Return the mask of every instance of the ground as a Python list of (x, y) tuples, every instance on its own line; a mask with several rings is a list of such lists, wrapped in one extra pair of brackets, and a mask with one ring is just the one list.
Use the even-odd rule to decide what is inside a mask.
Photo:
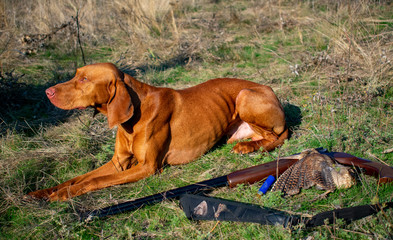
[[(280, 156), (287, 156), (309, 148), (324, 147), (331, 151), (341, 151), (374, 161), (393, 165), (393, 88), (392, 81), (393, 37), (392, 4), (384, 1), (279, 1), (275, 3), (267, 1), (238, 1), (186, 0), (182, 2), (121, 0), (110, 3), (87, 1), (32, 1), (28, 2), (5, 0), (0, 5), (0, 24), (4, 30), (0, 31), (0, 203), (0, 238), (9, 239), (33, 238), (98, 239), (104, 238), (157, 239), (374, 239), (391, 238), (393, 230), (392, 209), (346, 225), (342, 221), (312, 229), (305, 229), (301, 226), (292, 230), (277, 226), (262, 226), (257, 224), (207, 221), (193, 222), (186, 218), (177, 200), (167, 201), (130, 212), (87, 223), (79, 221), (78, 212), (103, 207), (227, 174), (233, 171), (271, 161)], [(247, 155), (238, 155), (231, 152), (232, 145), (220, 144), (192, 164), (165, 168), (163, 172), (136, 183), (117, 186), (87, 194), (64, 202), (24, 201), (23, 197), (27, 192), (52, 186), (96, 168), (109, 160), (113, 152), (115, 132), (109, 129), (104, 115), (93, 116), (93, 111), (63, 111), (52, 106), (45, 96), (44, 88), (71, 78), (77, 67), (96, 62), (112, 62), (141, 81), (157, 86), (184, 88), (218, 77), (233, 77), (246, 79), (271, 86), (284, 106), (291, 137), (282, 147), (270, 153), (259, 152)], [(213, 190), (210, 195), (227, 199), (256, 204), (298, 214), (314, 214), (338, 208), (393, 201), (393, 185), (377, 185), (377, 179), (360, 173), (357, 184), (349, 189), (335, 191), (325, 198), (309, 202), (324, 191), (308, 189), (293, 197), (282, 198), (278, 192), (257, 196), (257, 191), (262, 183)]]

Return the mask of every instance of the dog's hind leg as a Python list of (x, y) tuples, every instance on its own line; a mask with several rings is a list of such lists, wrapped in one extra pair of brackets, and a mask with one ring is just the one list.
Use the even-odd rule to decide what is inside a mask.
[[(288, 136), (288, 131), (285, 124), (285, 117), (283, 109), (279, 101), (271, 88), (266, 86), (263, 86), (250, 89), (243, 89), (238, 95), (236, 99), (236, 109), (239, 119), (245, 123), (240, 124), (244, 129), (248, 129), (244, 125), (248, 125), (250, 133), (247, 134), (252, 141), (237, 143), (233, 149), (237, 153), (247, 153), (259, 150), (261, 147), (265, 151), (270, 151), (283, 143)], [(234, 134), (234, 138), (236, 138), (236, 134), (243, 135), (238, 131)], [(234, 139), (231, 137), (230, 141)], [(239, 129), (241, 131), (240, 126)]]

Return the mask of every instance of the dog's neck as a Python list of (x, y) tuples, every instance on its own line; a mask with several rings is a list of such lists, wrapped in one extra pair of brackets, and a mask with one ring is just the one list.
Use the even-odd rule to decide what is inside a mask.
[[(124, 82), (128, 88), (130, 92), (130, 94), (132, 98), (135, 97), (132, 95), (136, 94), (139, 99), (139, 101), (143, 101), (143, 100), (148, 94), (156, 89), (156, 87), (152, 86), (137, 80), (131, 76), (125, 73), (124, 74)], [(133, 100), (134, 102), (134, 99), (132, 99)]]
[[(129, 133), (133, 133), (133, 126), (139, 121), (141, 112), (140, 109), (141, 103), (146, 97), (150, 93), (156, 89), (156, 87), (146, 84), (137, 80), (129, 75), (125, 73), (124, 74), (123, 80), (127, 88), (127, 90), (131, 98), (132, 103), (134, 107), (134, 113), (132, 117), (127, 121), (120, 125)], [(107, 116), (107, 104), (102, 104), (94, 106), (95, 109), (94, 116), (98, 113), (101, 113)]]
[(125, 73), (124, 72), (124, 77), (123, 79), (129, 93), (130, 94), (132, 103), (134, 107), (134, 113), (132, 117), (127, 121), (121, 124), (121, 127), (125, 129), (124, 130), (130, 134), (133, 133), (133, 129), (134, 125), (138, 122), (141, 116), (141, 108), (140, 110), (141, 103), (146, 97), (149, 93), (150, 92), (154, 91), (155, 87), (149, 85), (139, 81), (129, 75)]

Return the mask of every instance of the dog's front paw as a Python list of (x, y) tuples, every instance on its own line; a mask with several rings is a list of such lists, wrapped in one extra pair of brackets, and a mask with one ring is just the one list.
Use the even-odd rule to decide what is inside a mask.
[(43, 189), (45, 190), (40, 190), (28, 193), (27, 195), (23, 196), (23, 199), (26, 200), (48, 200), (51, 198), (49, 197), (52, 192), (47, 189)]
[(233, 148), (233, 152), (240, 154), (244, 154), (249, 153), (256, 151), (260, 148), (257, 143), (253, 142), (238, 142)]

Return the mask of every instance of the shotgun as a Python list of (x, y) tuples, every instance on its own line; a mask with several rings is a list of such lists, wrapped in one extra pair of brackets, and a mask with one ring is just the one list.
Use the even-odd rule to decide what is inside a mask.
[[(227, 175), (207, 180), (193, 184), (178, 188), (130, 201), (100, 209), (89, 212), (80, 213), (80, 217), (86, 221), (90, 221), (94, 217), (103, 217), (129, 211), (135, 210), (144, 206), (154, 204), (169, 199), (175, 199), (186, 193), (190, 194), (194, 194), (205, 191), (210, 191), (219, 187), (228, 186), (232, 188), (240, 184), (252, 184), (260, 181), (266, 178), (270, 175), (278, 176), (281, 174), (292, 165), (299, 160), (299, 153), (288, 157), (279, 158), (278, 160), (251, 167), (233, 172)], [(393, 181), (393, 168), (383, 164), (360, 158), (354, 156), (346, 153), (338, 152), (327, 152), (326, 149), (318, 148), (317, 150), (321, 153), (330, 156), (337, 160), (340, 164), (358, 167), (364, 169), (366, 174), (379, 177), (378, 183), (385, 183)]]

